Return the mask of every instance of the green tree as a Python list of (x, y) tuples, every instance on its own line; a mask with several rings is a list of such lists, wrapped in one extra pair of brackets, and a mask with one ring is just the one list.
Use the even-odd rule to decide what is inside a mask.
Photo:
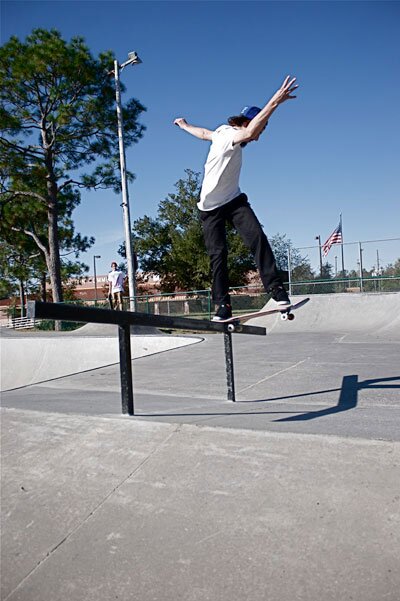
[(293, 268), (292, 273), (292, 281), (296, 282), (305, 281), (311, 281), (315, 279), (315, 273), (312, 268), (309, 262), (305, 258), (302, 263)]
[(387, 277), (400, 277), (400, 258), (393, 263), (387, 265), (382, 271), (382, 276)]
[[(40, 280), (42, 289), (42, 299), (46, 300), (46, 283), (49, 276), (47, 254), (47, 242), (48, 238), (47, 215), (42, 204), (31, 201), (18, 202), (18, 200), (3, 195), (0, 201), (0, 240), (13, 250), (12, 255), (21, 257), (24, 266), (30, 270), (31, 279)], [(64, 289), (66, 280), (72, 276), (79, 275), (88, 269), (86, 265), (78, 261), (70, 261), (73, 254), (77, 260), (80, 252), (84, 252), (93, 242), (95, 238), (89, 238), (76, 234), (71, 215), (75, 203), (66, 201), (66, 194), (60, 194), (59, 205), (58, 234), (60, 258), (60, 277)], [(31, 189), (39, 190), (40, 182), (36, 180), (32, 185)], [(20, 188), (24, 185), (20, 183)]]
[[(187, 169), (185, 179), (180, 179), (175, 185), (176, 193), (169, 194), (167, 198), (159, 203), (157, 218), (146, 216), (134, 222), (133, 228), (134, 246), (138, 255), (140, 266), (144, 271), (153, 271), (161, 276), (162, 290), (173, 291), (177, 289), (202, 289), (209, 288), (211, 284), (210, 265), (203, 239), (202, 228), (197, 205), (200, 189), (200, 174)], [(240, 286), (246, 284), (246, 274), (255, 267), (251, 254), (233, 228), (228, 228), (227, 237), (229, 249), (229, 264), (230, 281), (232, 286)], [(120, 247), (120, 255), (124, 253), (124, 247)]]
[[(400, 257), (395, 262), (387, 265), (382, 271), (381, 277), (384, 278), (393, 278), (393, 281), (385, 279), (380, 283), (380, 289), (386, 291), (399, 291), (400, 289), (399, 283), (400, 273)], [(380, 278), (377, 278), (378, 282)]]
[(333, 278), (333, 265), (328, 262), (326, 262), (326, 263), (322, 265), (322, 268), (321, 279), (325, 280), (329, 280)]
[[(112, 76), (113, 55), (109, 52), (100, 54), (98, 58), (93, 57), (81, 37), (77, 37), (68, 42), (63, 40), (59, 32), (36, 29), (23, 43), (13, 36), (0, 50), (0, 182), (1, 236), (14, 246), (18, 246), (21, 235), (32, 239), (45, 258), (55, 303), (62, 300), (62, 264), (59, 251), (79, 253), (95, 241), (74, 233), (72, 218), (73, 209), (81, 202), (80, 189), (93, 190), (100, 188), (111, 188), (118, 192), (120, 186), (115, 107), (115, 94)], [(138, 117), (144, 108), (136, 99), (130, 99), (122, 109), (124, 124), (124, 139), (126, 147), (142, 138), (144, 127), (138, 124)]]
[[(197, 207), (200, 190), (200, 174), (187, 168), (185, 178), (180, 180), (175, 184), (176, 192), (168, 195), (166, 199), (160, 202), (156, 219), (147, 216), (135, 221), (133, 227), (133, 242), (138, 256), (141, 269), (154, 272), (160, 275), (162, 290), (171, 291), (178, 289), (204, 289), (211, 287), (210, 263), (205, 248), (201, 223)], [(257, 269), (251, 253), (233, 227), (227, 225), (227, 241), (229, 249), (228, 266), (231, 287), (247, 285), (247, 274)], [(296, 277), (310, 279), (313, 273), (307, 257), (303, 257), (286, 236), (278, 233), (270, 239), (279, 270), (288, 271), (287, 251), (291, 249), (291, 265)], [(120, 255), (125, 256), (124, 244), (119, 249)]]
[(299, 250), (294, 247), (292, 241), (283, 234), (278, 233), (268, 239), (274, 253), (278, 269), (284, 271), (288, 271), (289, 266), (288, 263), (288, 252), (290, 249), (290, 264), (292, 270), (301, 266), (310, 266), (307, 258), (302, 256)]
[(10, 245), (5, 241), (0, 239), (0, 298), (8, 298), (19, 295), (20, 299), (21, 313), (23, 317), (26, 298), (27, 288), (32, 289), (36, 280), (41, 257), (37, 249), (32, 245), (21, 245), (19, 249)]

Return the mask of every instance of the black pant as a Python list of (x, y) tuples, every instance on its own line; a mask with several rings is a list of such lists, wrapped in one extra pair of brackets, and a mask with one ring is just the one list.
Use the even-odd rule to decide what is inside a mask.
[(229, 290), (228, 267), (227, 263), (228, 253), (226, 238), (226, 222), (231, 223), (251, 251), (259, 271), (266, 292), (277, 285), (283, 285), (277, 270), (275, 259), (269, 242), (260, 224), (249, 203), (246, 195), (242, 193), (230, 202), (216, 209), (209, 211), (200, 211), (200, 213), (207, 252), (210, 257), (213, 279), (212, 293), (214, 302), (219, 303), (230, 303)]

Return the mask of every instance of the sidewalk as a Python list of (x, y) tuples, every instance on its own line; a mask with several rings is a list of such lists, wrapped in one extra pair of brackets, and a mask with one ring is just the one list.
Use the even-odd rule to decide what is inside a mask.
[(400, 588), (399, 557), (399, 445), (388, 442), (241, 430), (188, 425), (148, 423), (130, 418), (67, 415), (4, 409), (3, 414), (3, 554), (2, 599), (6, 601), (86, 601), (134, 600), (291, 601), (336, 601), (342, 599), (357, 601), (397, 601)]

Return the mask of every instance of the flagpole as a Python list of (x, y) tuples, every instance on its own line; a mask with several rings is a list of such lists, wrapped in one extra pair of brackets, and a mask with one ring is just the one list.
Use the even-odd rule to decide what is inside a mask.
[(346, 277), (345, 276), (344, 259), (344, 250), (343, 241), (344, 243), (343, 236), (342, 215), (342, 213), (340, 213), (340, 230), (342, 235), (341, 250), (342, 268), (342, 278)]

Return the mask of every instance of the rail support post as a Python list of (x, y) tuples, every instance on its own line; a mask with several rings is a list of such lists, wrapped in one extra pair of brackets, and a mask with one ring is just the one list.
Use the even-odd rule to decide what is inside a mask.
[(227, 397), (229, 401), (235, 402), (235, 395), (234, 372), (233, 356), (232, 337), (232, 333), (224, 333), (224, 338), (225, 360), (226, 366), (227, 388)]
[(122, 410), (122, 414), (134, 415), (134, 405), (133, 394), (132, 373), (131, 351), (130, 332), (130, 325), (118, 325), (119, 339), (120, 367), (121, 388)]
[[(36, 301), (28, 301), (32, 317), (88, 323), (113, 324), (118, 326), (122, 409), (123, 414), (134, 415), (134, 403), (131, 352), (130, 327), (133, 325), (150, 326), (158, 328), (164, 328), (213, 332), (219, 332), (224, 334), (224, 338), (227, 384), (228, 390), (228, 400), (235, 401), (234, 371), (233, 366), (232, 337), (228, 324), (198, 319), (174, 316), (151, 315), (143, 313), (84, 307), (58, 303), (51, 303)], [(262, 327), (238, 324), (234, 326), (236, 334), (266, 335), (266, 329)]]

